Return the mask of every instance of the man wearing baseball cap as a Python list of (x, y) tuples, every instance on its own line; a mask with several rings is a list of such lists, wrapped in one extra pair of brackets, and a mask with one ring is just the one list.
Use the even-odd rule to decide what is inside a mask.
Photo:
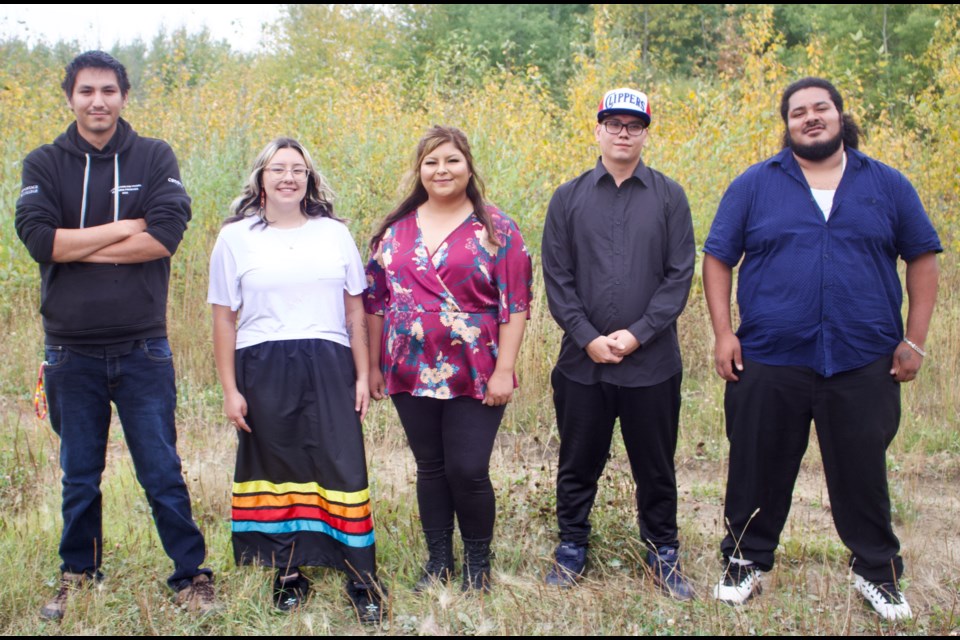
[(549, 205), (542, 242), (542, 263), (550, 311), (564, 332), (559, 358), (552, 377), (560, 445), (557, 484), (557, 513), (561, 540), (545, 582), (562, 588), (574, 585), (585, 572), (590, 531), (589, 515), (597, 493), (598, 482), (609, 454), (615, 422), (618, 418), (635, 482), (641, 537), (648, 549), (646, 559), (655, 583), (672, 597), (686, 601), (695, 595), (680, 570), (674, 461), (680, 412), (682, 368), (676, 322), (687, 301), (696, 258), (691, 213), (682, 186), (642, 163), (641, 152), (649, 134), (651, 111), (647, 95), (625, 87), (607, 92), (598, 107), (595, 135), (602, 154), (595, 167), (556, 189)]

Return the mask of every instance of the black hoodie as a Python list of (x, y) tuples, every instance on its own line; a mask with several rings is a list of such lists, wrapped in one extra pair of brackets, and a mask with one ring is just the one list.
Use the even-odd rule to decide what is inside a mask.
[(79, 136), (75, 122), (51, 144), (34, 149), (24, 160), (22, 189), (16, 208), (15, 224), (18, 235), (40, 267), (42, 281), (41, 306), (47, 345), (107, 344), (166, 335), (166, 307), (170, 270), (169, 257), (136, 264), (54, 263), (52, 259), (54, 236), (58, 228), (85, 228), (109, 223), (119, 219), (146, 218), (148, 232), (173, 255), (191, 217), (190, 199), (182, 185), (176, 159), (171, 148), (164, 141), (138, 136), (126, 121), (119, 119), (116, 133), (103, 149), (98, 150)]

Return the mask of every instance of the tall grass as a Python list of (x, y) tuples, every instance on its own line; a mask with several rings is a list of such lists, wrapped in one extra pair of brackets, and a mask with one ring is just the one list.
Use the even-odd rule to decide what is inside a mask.
[[(206, 533), (224, 608), (206, 621), (175, 611), (162, 584), (168, 568), (117, 428), (111, 440), (105, 491), (105, 584), (79, 596), (62, 625), (38, 622), (35, 612), (54, 585), (59, 531), (58, 443), (47, 425), (31, 417), (33, 384), (42, 354), (37, 271), (11, 229), (22, 158), (28, 150), (55, 137), (70, 122), (58, 90), (59, 70), (1, 66), (0, 116), (4, 162), (0, 166), (0, 287), (0, 599), (0, 632), (14, 634), (286, 634), (357, 633), (335, 574), (316, 571), (314, 597), (301, 613), (287, 617), (272, 614), (266, 572), (233, 567), (229, 542), (229, 496), (235, 440), (221, 413), (205, 298), (208, 255), (230, 200), (238, 193), (254, 155), (270, 138), (285, 134), (302, 138), (338, 193), (336, 205), (363, 251), (372, 228), (394, 201), (416, 139), (430, 123), (455, 124), (468, 132), (491, 199), (517, 220), (536, 258), (547, 200), (556, 186), (593, 166), (593, 106), (604, 89), (644, 78), (637, 61), (616, 59), (616, 51), (604, 47), (602, 16), (597, 18), (594, 56), (581, 59), (563, 111), (529, 79), (503, 70), (481, 87), (422, 87), (423, 95), (406, 96), (401, 81), (344, 64), (291, 79), (277, 77), (278, 59), (231, 60), (202, 83), (151, 81), (135, 90), (126, 116), (142, 134), (164, 138), (173, 145), (194, 204), (194, 220), (174, 260), (168, 325), (178, 364), (180, 447), (198, 521)], [(567, 594), (546, 588), (541, 581), (555, 543), (554, 490), (557, 450), (549, 377), (561, 341), (536, 274), (535, 302), (518, 366), (522, 387), (508, 411), (492, 467), (498, 502), (494, 595), (480, 598), (441, 588), (418, 597), (410, 592), (424, 554), (415, 505), (414, 467), (395, 414), (387, 403), (375, 406), (365, 424), (382, 572), (391, 586), (390, 634), (734, 634), (947, 633), (960, 627), (960, 509), (954, 488), (960, 475), (960, 423), (956, 382), (960, 377), (960, 264), (953, 252), (941, 258), (941, 293), (927, 345), (930, 354), (917, 381), (904, 386), (904, 420), (890, 451), (891, 483), (916, 621), (881, 627), (851, 594), (815, 451), (805, 463), (770, 590), (753, 605), (739, 610), (718, 606), (705, 595), (717, 576), (727, 446), (723, 429), (722, 384), (713, 372), (711, 332), (698, 275), (680, 325), (685, 371), (678, 460), (684, 562), (703, 599), (683, 606), (657, 595), (644, 572), (629, 468), (618, 440), (605, 473), (594, 516), (590, 577), (582, 588)], [(777, 92), (798, 75), (820, 69), (783, 69), (770, 52), (779, 43), (762, 11), (745, 28), (742, 75), (702, 84), (646, 87), (656, 109), (645, 160), (685, 185), (693, 208), (697, 240), (701, 245), (724, 187), (737, 173), (778, 149)], [(867, 123), (867, 152), (900, 168), (916, 183), (947, 246), (959, 247), (957, 160), (960, 144), (954, 119), (959, 72), (956, 23), (945, 20), (938, 37), (939, 86), (917, 99), (919, 117), (936, 145), (887, 121)]]

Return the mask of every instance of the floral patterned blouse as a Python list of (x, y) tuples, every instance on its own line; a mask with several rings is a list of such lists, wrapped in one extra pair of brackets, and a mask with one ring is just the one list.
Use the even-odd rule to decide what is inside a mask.
[(491, 243), (486, 228), (473, 213), (430, 254), (421, 235), (416, 211), (411, 212), (388, 228), (366, 268), (368, 286), (364, 300), (366, 313), (385, 316), (381, 352), (381, 364), (388, 394), (402, 393), (443, 399), (461, 396), (484, 398), (488, 379), (494, 371), (498, 352), (499, 324), (509, 322), (511, 313), (529, 312), (532, 281), (531, 260), (516, 224), (494, 207), (487, 207), (502, 247)]

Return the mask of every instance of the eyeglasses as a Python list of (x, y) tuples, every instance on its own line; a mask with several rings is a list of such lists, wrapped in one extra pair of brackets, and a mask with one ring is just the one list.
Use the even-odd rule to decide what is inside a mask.
[(265, 167), (264, 171), (275, 179), (280, 180), (284, 178), (289, 173), (291, 173), (294, 180), (299, 181), (306, 181), (309, 174), (309, 170), (303, 166), (286, 167), (281, 165), (272, 165)]
[(625, 127), (630, 136), (640, 136), (647, 127), (644, 123), (637, 121), (631, 122), (626, 124), (618, 120), (606, 120), (602, 123), (606, 133), (613, 135), (619, 135)]

